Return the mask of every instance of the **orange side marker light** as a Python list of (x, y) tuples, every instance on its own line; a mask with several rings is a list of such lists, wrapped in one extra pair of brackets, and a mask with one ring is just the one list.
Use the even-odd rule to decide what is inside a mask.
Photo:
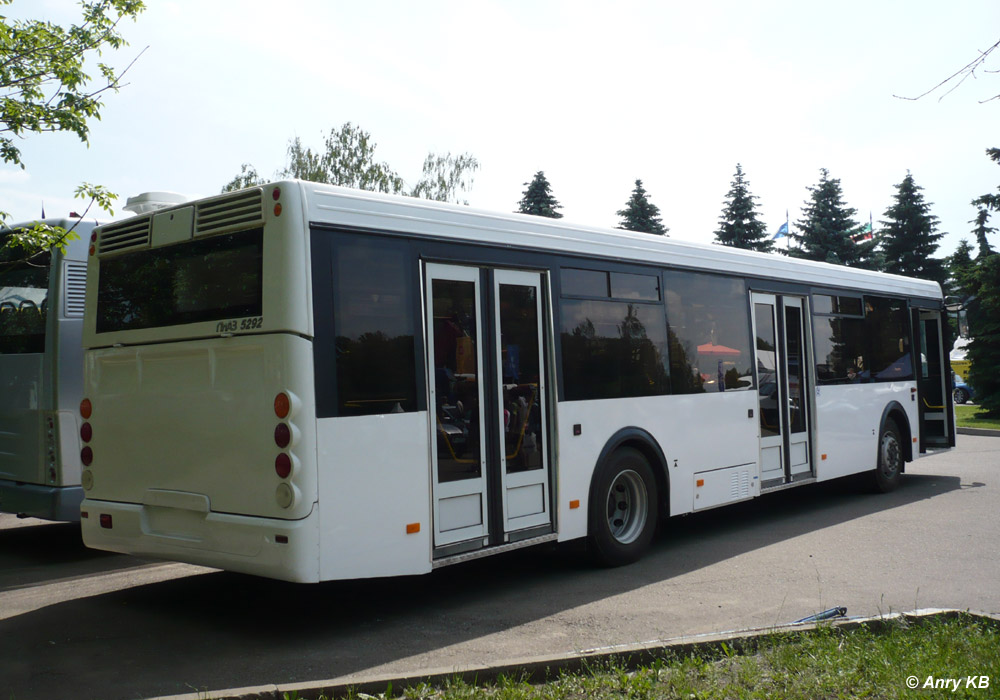
[(417, 523), (411, 523), (406, 525), (406, 534), (415, 534), (420, 532), (421, 527), (419, 522)]
[(569, 502), (569, 508), (572, 509), (578, 509), (580, 506), (580, 502), (578, 499), (574, 499)]
[(704, 485), (704, 479), (698, 479), (696, 482), (696, 486), (699, 487), (705, 486)]

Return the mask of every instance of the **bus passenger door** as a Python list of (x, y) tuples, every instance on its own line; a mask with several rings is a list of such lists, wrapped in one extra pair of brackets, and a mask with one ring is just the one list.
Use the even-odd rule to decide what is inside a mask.
[(544, 346), (543, 280), (542, 273), (427, 263), (425, 267), (429, 391), (434, 423), (432, 478), (435, 556), (443, 557), (509, 543), (551, 531), (552, 517), (546, 396), (547, 382)]
[(919, 319), (918, 336), (920, 366), (917, 385), (919, 399), (920, 451), (924, 452), (929, 448), (954, 446), (954, 426), (952, 420), (953, 413), (949, 399), (950, 389), (950, 368), (947, 364), (941, 313), (936, 311), (919, 310), (913, 313)]
[(430, 366), (428, 381), (433, 425), (433, 499), (434, 543), (437, 547), (479, 538), (481, 547), (487, 534), (488, 506), (486, 495), (486, 452), (483, 408), (485, 404), (482, 371), (483, 366), (480, 273), (479, 268), (428, 264), (426, 270), (427, 355)]
[(500, 471), (502, 483), (503, 531), (506, 538), (513, 532), (551, 523), (547, 438), (546, 394), (541, 274), (534, 272), (496, 270), (494, 274), (494, 312), (498, 330), (495, 350), (498, 370), (498, 430), (501, 436)]
[(752, 297), (760, 432), (760, 476), (762, 488), (777, 486), (812, 475), (811, 452), (809, 426), (810, 395), (806, 383), (808, 361), (806, 337), (807, 306), (803, 297), (754, 293)]

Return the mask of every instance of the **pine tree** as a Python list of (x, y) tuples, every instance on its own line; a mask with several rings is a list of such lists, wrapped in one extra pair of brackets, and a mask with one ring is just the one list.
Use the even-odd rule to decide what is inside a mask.
[(978, 261), (975, 276), (978, 295), (970, 312), (970, 325), (973, 337), (969, 345), (967, 357), (970, 361), (969, 382), (974, 388), (981, 407), (989, 417), (1000, 417), (1000, 373), (996, 372), (1000, 364), (1000, 254), (993, 254)]
[(921, 187), (917, 186), (911, 173), (907, 171), (903, 181), (898, 184), (893, 204), (885, 211), (878, 237), (879, 246), (884, 259), (884, 271), (943, 283), (947, 275), (943, 261), (933, 257), (939, 246), (938, 241), (945, 235), (936, 231), (939, 218), (930, 213), (931, 204), (924, 200)]
[(820, 181), (816, 186), (806, 188), (812, 193), (804, 208), (805, 218), (794, 223), (799, 233), (790, 233), (790, 237), (796, 245), (788, 250), (789, 256), (870, 269), (878, 267), (875, 249), (875, 240), (864, 240), (864, 229), (855, 222), (856, 209), (850, 208), (843, 203), (840, 179), (830, 178), (828, 169), (821, 169)]
[(756, 204), (757, 197), (750, 194), (748, 181), (745, 177), (740, 163), (736, 167), (736, 172), (721, 215), (719, 219), (720, 224), (719, 229), (715, 232), (716, 240), (723, 245), (762, 252), (774, 252), (774, 243), (767, 235), (764, 223), (757, 219)]
[(545, 176), (543, 171), (538, 171), (530, 183), (524, 183), (527, 188), (524, 192), (517, 211), (521, 213), (554, 218), (562, 218), (562, 214), (556, 211), (562, 207), (551, 193), (551, 187)]
[(976, 268), (976, 263), (972, 257), (973, 248), (967, 239), (962, 239), (953, 254), (947, 258), (947, 267), (949, 275), (948, 289), (951, 296), (958, 297), (961, 301), (975, 295), (975, 283), (974, 279)]
[(649, 202), (647, 194), (642, 185), (642, 181), (637, 179), (630, 198), (626, 204), (625, 208), (616, 212), (618, 216), (622, 217), (617, 228), (627, 230), (660, 235), (666, 235), (668, 230), (663, 224), (660, 215), (660, 211), (658, 207)]
[(987, 237), (988, 234), (996, 232), (996, 228), (987, 225), (990, 217), (990, 213), (985, 207), (978, 210), (976, 218), (970, 221), (974, 226), (973, 233), (975, 234), (979, 248), (977, 258), (984, 258), (994, 252), (990, 246)]

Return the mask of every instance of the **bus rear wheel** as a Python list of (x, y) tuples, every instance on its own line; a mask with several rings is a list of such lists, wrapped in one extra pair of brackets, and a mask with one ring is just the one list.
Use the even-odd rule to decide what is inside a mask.
[(640, 451), (624, 446), (618, 449), (596, 468), (589, 509), (589, 550), (596, 563), (607, 566), (619, 566), (637, 561), (648, 548), (656, 529), (658, 510), (656, 481), (649, 463)]
[(897, 489), (901, 481), (904, 464), (903, 444), (900, 432), (895, 422), (891, 419), (886, 421), (879, 439), (877, 464), (873, 477), (873, 487), (878, 492), (887, 493)]

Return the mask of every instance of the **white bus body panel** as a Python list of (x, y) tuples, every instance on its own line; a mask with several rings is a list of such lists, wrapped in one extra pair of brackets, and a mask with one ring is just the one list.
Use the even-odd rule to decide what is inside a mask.
[[(899, 426), (915, 438), (918, 434), (918, 407), (915, 400), (916, 381), (822, 386), (815, 391), (816, 399), (815, 463), (817, 467), (817, 480), (826, 480), (875, 469), (877, 457), (878, 434), (885, 408), (894, 401), (903, 407), (910, 426)], [(911, 443), (915, 458), (918, 454), (915, 443)]]
[[(296, 568), (296, 575), (317, 581), (319, 564), (317, 543), (315, 427), (312, 345), (308, 340), (288, 334), (266, 334), (124, 348), (95, 349), (87, 352), (86, 393), (93, 405), (93, 462), (86, 474), (92, 482), (81, 508), (89, 513), (83, 531), (86, 545), (101, 549), (159, 556), (195, 563), (211, 563), (210, 552), (239, 561), (232, 569), (274, 577), (274, 564), (290, 556), (264, 549), (276, 534), (299, 533), (277, 549), (307, 552), (311, 557)], [(292, 427), (292, 474), (283, 480), (275, 473), (275, 458), (282, 450), (275, 444), (274, 429), (282, 421)], [(274, 414), (274, 398), (280, 390), (293, 395), (291, 415), (283, 421)], [(286, 508), (279, 504), (276, 491), (282, 483), (291, 487), (295, 500)], [(112, 515), (113, 528), (101, 528), (98, 523), (101, 514)]]
[[(321, 474), (319, 492), (322, 553), (321, 578), (325, 580), (427, 573), (431, 570), (432, 531), (428, 435), (428, 412), (417, 412), (319, 420), (317, 428), (318, 461)], [(420, 527), (417, 532), (407, 533), (408, 524)]]
[[(563, 402), (559, 404), (559, 467), (558, 471), (559, 541), (587, 536), (588, 501), (591, 479), (597, 458), (610, 439), (623, 428), (635, 427), (647, 431), (656, 441), (662, 450), (668, 466), (670, 515), (693, 512), (696, 499), (696, 474), (740, 466), (749, 472), (746, 492), (726, 502), (740, 501), (759, 494), (758, 449), (758, 423), (755, 414), (757, 393), (749, 391), (636, 398), (625, 401), (605, 400)], [(581, 425), (581, 435), (574, 437), (574, 425)], [(569, 503), (580, 500), (580, 508), (570, 508)]]

